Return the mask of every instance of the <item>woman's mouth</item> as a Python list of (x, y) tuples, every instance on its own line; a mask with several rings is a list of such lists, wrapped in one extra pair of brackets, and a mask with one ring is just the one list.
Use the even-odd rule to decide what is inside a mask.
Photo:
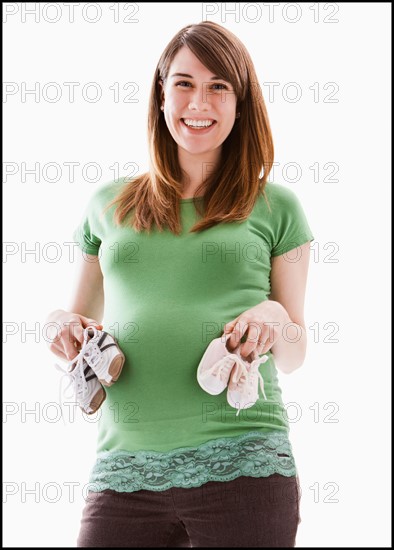
[(199, 133), (204, 134), (208, 133), (216, 124), (216, 120), (209, 120), (211, 119), (197, 121), (192, 119), (185, 119), (181, 119), (182, 126), (186, 128), (190, 133), (195, 134)]

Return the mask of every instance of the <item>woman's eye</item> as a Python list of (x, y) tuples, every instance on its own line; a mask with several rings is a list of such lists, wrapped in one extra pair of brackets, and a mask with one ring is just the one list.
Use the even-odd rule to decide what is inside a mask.
[[(215, 90), (224, 89), (228, 89), (228, 87), (227, 85), (218, 83), (219, 84), (212, 84), (212, 88)], [(176, 85), (177, 86), (186, 87), (182, 85), (186, 85), (187, 88), (192, 83), (185, 81), (179, 81), (181, 82), (177, 82)], [(218, 87), (220, 88), (215, 88)]]
[(228, 89), (228, 87), (224, 84), (213, 84), (213, 86), (219, 86), (223, 87), (220, 89)]

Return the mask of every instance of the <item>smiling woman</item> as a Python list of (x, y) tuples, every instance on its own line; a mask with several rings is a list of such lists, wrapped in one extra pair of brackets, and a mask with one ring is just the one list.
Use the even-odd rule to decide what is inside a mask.
[[(100, 274), (87, 264), (71, 312), (61, 313), (65, 321), (83, 314), (93, 322), (96, 311), (104, 311), (101, 324), (114, 332), (126, 360), (118, 382), (106, 388), (106, 399), (101, 406), (96, 461), (89, 477), (92, 487), (84, 512), (77, 546), (106, 547), (188, 546), (205, 547), (293, 547), (300, 517), (297, 470), (289, 438), (289, 427), (278, 381), (277, 366), (287, 373), (301, 365), (305, 351), (305, 334), (290, 344), (284, 340), (283, 324), (292, 323), (296, 330), (305, 328), (303, 309), (309, 255), (308, 246), (313, 237), (299, 200), (289, 188), (266, 181), (273, 163), (273, 145), (267, 114), (252, 61), (243, 44), (229, 31), (216, 23), (206, 21), (181, 29), (164, 50), (155, 70), (149, 106), (148, 123), (150, 170), (128, 182), (126, 177), (103, 185), (92, 196), (73, 238), (88, 256), (100, 256)], [(202, 384), (197, 373), (202, 360), (212, 385)], [(285, 254), (299, 248), (298, 262), (287, 262)], [(273, 343), (267, 325), (275, 326)], [(222, 338), (225, 323), (229, 345)], [(235, 336), (247, 338), (244, 348)], [(96, 283), (92, 293), (88, 278)], [(264, 360), (257, 355), (265, 350)], [(224, 390), (211, 392), (210, 387)]]
[[(216, 171), (220, 160), (222, 143), (227, 139), (234, 125), (236, 117), (236, 106), (237, 98), (230, 83), (225, 83), (199, 60), (188, 47), (182, 46), (175, 56), (169, 68), (170, 77), (160, 79), (162, 108), (168, 129), (173, 139), (178, 145), (178, 159), (184, 178), (184, 188), (182, 196), (189, 195), (193, 196), (196, 191), (203, 182), (203, 174), (200, 167), (205, 163), (210, 164), (211, 170)], [(178, 80), (185, 77), (189, 80)], [(187, 74), (184, 68), (188, 68)]]
[(150, 152), (150, 171), (137, 177), (124, 187), (109, 205), (118, 204), (115, 214), (116, 222), (121, 223), (127, 214), (132, 211), (131, 225), (138, 231), (149, 230), (155, 224), (160, 230), (167, 226), (175, 235), (181, 232), (179, 200), (195, 196), (204, 196), (204, 203), (197, 206), (200, 216), (189, 232), (201, 231), (219, 223), (246, 220), (254, 207), (258, 197), (265, 196), (264, 188), (273, 163), (273, 142), (264, 100), (252, 60), (244, 45), (233, 33), (216, 23), (205, 21), (197, 25), (189, 25), (178, 32), (165, 49), (158, 62), (153, 79), (149, 104), (148, 129)]

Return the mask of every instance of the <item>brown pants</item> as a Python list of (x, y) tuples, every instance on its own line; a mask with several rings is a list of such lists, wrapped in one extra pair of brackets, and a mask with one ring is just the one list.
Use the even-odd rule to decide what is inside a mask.
[(89, 492), (83, 513), (77, 547), (251, 547), (294, 547), (297, 530), (300, 522), (299, 505), (301, 496), (298, 476), (288, 477), (276, 473), (267, 477), (256, 478), (243, 476), (227, 482), (210, 481), (196, 488), (171, 488), (160, 492), (144, 490), (129, 493), (107, 490), (97, 493)]

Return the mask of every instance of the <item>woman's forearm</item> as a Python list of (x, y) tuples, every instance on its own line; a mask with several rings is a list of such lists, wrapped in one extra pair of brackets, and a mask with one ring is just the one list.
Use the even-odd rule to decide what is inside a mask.
[(306, 356), (307, 338), (306, 331), (304, 327), (292, 321), (285, 308), (280, 304), (282, 311), (281, 321), (279, 321), (278, 331), (280, 335), (270, 350), (274, 357), (276, 367), (284, 373), (289, 374), (298, 368), (302, 366)]

